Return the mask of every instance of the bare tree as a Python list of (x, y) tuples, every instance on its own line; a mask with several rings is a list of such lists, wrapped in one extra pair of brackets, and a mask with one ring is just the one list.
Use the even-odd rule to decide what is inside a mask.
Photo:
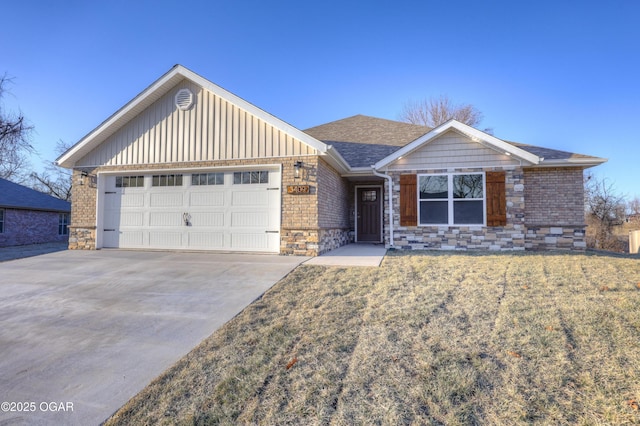
[[(71, 199), (72, 174), (71, 170), (65, 169), (56, 165), (55, 161), (47, 162), (44, 170), (40, 173), (34, 172), (31, 174), (32, 182), (32, 188), (39, 191), (67, 201)], [(56, 153), (60, 155), (67, 151), (71, 144), (66, 143), (59, 139), (56, 146)]]
[(593, 239), (590, 245), (594, 248), (610, 250), (615, 250), (619, 244), (614, 235), (613, 228), (624, 223), (626, 216), (626, 205), (624, 196), (617, 193), (613, 184), (604, 179), (599, 179), (590, 172), (585, 174), (585, 196), (587, 219), (592, 229)]
[(0, 77), (0, 177), (20, 182), (24, 180), (25, 172), (29, 167), (28, 156), (35, 151), (31, 144), (30, 139), (33, 128), (21, 113), (13, 114), (5, 111), (1, 102), (3, 96), (7, 93), (7, 86), (12, 80), (5, 74)]
[(640, 197), (636, 196), (636, 197), (629, 201), (627, 205), (627, 211), (628, 215), (633, 217), (636, 218), (640, 217)]
[[(483, 114), (474, 106), (470, 104), (456, 104), (447, 95), (442, 95), (437, 98), (426, 98), (420, 101), (408, 101), (404, 106), (399, 118), (402, 121), (414, 124), (431, 127), (435, 127), (451, 119), (454, 119), (470, 126), (475, 127), (483, 120)], [(484, 129), (486, 131), (491, 129)]]

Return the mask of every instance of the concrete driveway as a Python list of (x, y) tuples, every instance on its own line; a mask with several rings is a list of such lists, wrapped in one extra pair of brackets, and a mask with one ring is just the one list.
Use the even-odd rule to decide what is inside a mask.
[(97, 251), (66, 251), (0, 263), (0, 424), (61, 424), (98, 425), (155, 378), (307, 258), (270, 255), (252, 255), (101, 250)]

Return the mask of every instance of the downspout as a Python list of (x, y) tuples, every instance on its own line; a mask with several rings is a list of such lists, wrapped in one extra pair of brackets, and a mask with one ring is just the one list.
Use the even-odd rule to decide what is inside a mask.
[(380, 173), (376, 170), (374, 165), (371, 166), (374, 175), (386, 179), (388, 183), (388, 203), (389, 229), (390, 235), (389, 244), (390, 248), (394, 248), (393, 211), (393, 202), (392, 198), (393, 192), (393, 182), (392, 177), (386, 174)]

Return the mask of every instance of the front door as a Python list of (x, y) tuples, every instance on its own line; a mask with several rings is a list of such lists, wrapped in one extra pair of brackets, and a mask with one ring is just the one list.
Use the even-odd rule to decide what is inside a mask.
[(382, 229), (381, 222), (381, 188), (377, 187), (363, 187), (356, 190), (357, 207), (357, 242), (380, 242)]

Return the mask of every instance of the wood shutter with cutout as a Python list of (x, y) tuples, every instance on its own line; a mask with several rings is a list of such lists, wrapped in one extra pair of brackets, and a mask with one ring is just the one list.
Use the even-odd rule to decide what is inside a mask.
[(417, 175), (413, 174), (404, 174), (400, 176), (400, 226), (417, 226)]
[(504, 226), (507, 224), (506, 205), (506, 172), (486, 172), (486, 204), (487, 226)]

